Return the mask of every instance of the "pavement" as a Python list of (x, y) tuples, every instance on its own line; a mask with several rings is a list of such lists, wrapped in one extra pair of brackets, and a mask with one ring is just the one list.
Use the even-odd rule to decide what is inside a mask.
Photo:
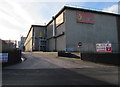
[(86, 62), (79, 59), (73, 59), (58, 57), (54, 57), (28, 52), (27, 53), (23, 53), (23, 57), (27, 59), (21, 63), (9, 66), (3, 68), (3, 72), (2, 76), (3, 82), (2, 82), (4, 87), (17, 85), (17, 87), (21, 85), (23, 85), (26, 87), (34, 86), (49, 85), (94, 85), (96, 86), (101, 85), (105, 85), (109, 86), (114, 85), (114, 86), (119, 85), (118, 78), (118, 70), (119, 70), (117, 66), (113, 66), (100, 64), (90, 63), (92, 62)]

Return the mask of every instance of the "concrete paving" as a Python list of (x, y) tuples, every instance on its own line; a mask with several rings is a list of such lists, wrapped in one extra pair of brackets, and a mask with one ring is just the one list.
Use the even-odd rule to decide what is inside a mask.
[(57, 58), (46, 56), (39, 54), (29, 53), (25, 53), (24, 52), (23, 57), (27, 58), (24, 62), (14, 65), (6, 67), (3, 68), (3, 85), (118, 85), (118, 67), (114, 66), (109, 66), (105, 65), (86, 62), (79, 60), (72, 60), (61, 58)]

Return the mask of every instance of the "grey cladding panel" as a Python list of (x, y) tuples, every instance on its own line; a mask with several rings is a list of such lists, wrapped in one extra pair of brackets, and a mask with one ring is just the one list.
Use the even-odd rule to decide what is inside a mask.
[[(77, 23), (76, 20), (76, 13), (77, 11), (70, 10), (66, 10), (66, 24), (67, 22), (66, 26), (66, 30), (67, 48), (72, 48), (75, 50), (73, 51), (78, 51), (77, 43), (80, 42), (82, 42), (86, 44), (82, 46), (82, 51), (86, 51), (84, 50), (89, 49), (91, 53), (92, 52), (95, 52), (95, 44), (98, 42), (105, 42), (110, 41), (112, 43), (118, 43), (117, 31), (116, 18), (115, 16), (105, 15), (92, 13), (89, 13), (95, 15), (94, 16), (94, 22), (96, 23), (92, 24), (82, 23)], [(117, 47), (114, 47), (113, 50), (116, 51), (117, 51)], [(90, 14), (87, 12), (84, 13), (88, 14)]]
[(47, 38), (51, 38), (53, 35), (53, 22), (47, 26)]

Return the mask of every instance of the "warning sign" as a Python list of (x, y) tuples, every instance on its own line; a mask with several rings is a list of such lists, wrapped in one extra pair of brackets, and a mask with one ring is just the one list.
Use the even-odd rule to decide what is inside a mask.
[(78, 42), (78, 46), (82, 46), (82, 42)]
[(97, 42), (96, 47), (97, 52), (112, 52), (112, 44), (110, 43), (98, 43)]
[(40, 37), (44, 36), (43, 35), (42, 31), (41, 33), (40, 31)]

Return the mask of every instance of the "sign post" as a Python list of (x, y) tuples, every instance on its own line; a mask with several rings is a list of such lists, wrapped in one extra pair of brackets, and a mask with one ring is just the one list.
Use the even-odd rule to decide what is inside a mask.
[[(80, 47), (82, 46), (82, 42), (78, 42), (79, 54), (80, 52)], [(81, 57), (80, 58), (81, 60)]]

